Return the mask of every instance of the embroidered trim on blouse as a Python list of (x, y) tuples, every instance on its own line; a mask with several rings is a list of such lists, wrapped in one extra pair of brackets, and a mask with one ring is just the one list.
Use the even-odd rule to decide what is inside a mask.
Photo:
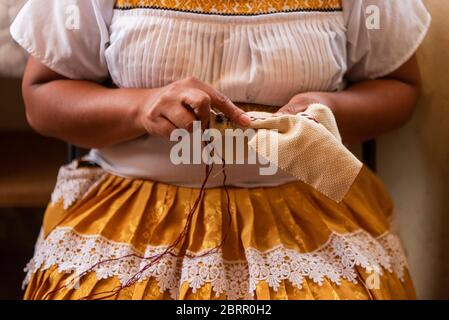
[[(404, 271), (407, 266), (405, 255), (398, 237), (388, 232), (376, 239), (365, 231), (361, 230), (348, 234), (333, 233), (325, 244), (313, 252), (302, 253), (280, 245), (268, 251), (263, 252), (251, 247), (245, 250), (246, 259), (241, 261), (228, 261), (223, 258), (222, 251), (204, 256), (200, 253), (189, 253), (189, 257), (178, 258), (168, 254), (156, 264), (144, 272), (140, 281), (151, 278), (156, 279), (161, 292), (169, 291), (173, 299), (177, 299), (180, 286), (187, 282), (194, 293), (205, 284), (210, 284), (216, 296), (224, 295), (229, 299), (253, 299), (258, 282), (265, 281), (272, 290), (277, 291), (282, 281), (288, 281), (300, 290), (306, 278), (321, 286), (325, 278), (339, 286), (342, 278), (357, 284), (357, 274), (356, 267), (364, 268), (368, 273), (374, 272), (381, 275), (386, 271), (395, 273), (400, 280), (404, 282)], [(98, 280), (117, 277), (123, 285), (149, 262), (134, 255), (139, 254), (134, 247), (128, 244), (115, 242), (98, 235), (87, 235), (79, 234), (73, 228), (61, 227), (51, 232), (45, 240), (41, 234), (37, 242), (34, 256), (25, 269), (27, 273), (24, 286), (30, 281), (32, 275), (39, 270), (46, 270), (53, 266), (57, 266), (59, 272), (73, 273), (72, 281), (79, 280), (79, 276), (89, 270), (95, 272)], [(148, 259), (164, 251), (168, 247), (158, 246), (148, 246), (143, 256)]]
[(342, 0), (283, 0), (279, 1), (269, 0), (228, 0), (224, 1), (208, 0), (193, 0), (189, 1), (169, 0), (116, 0), (115, 9), (125, 10), (134, 9), (157, 9), (179, 11), (202, 14), (225, 15), (255, 15), (286, 12), (311, 11), (320, 11), (329, 12), (342, 10)]

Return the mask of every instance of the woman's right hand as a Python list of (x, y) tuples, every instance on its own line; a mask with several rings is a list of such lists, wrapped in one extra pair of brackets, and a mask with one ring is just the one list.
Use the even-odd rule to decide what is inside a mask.
[(190, 77), (185, 79), (177, 81), (159, 89), (157, 94), (152, 94), (144, 99), (139, 109), (140, 113), (138, 117), (141, 124), (149, 134), (169, 137), (174, 130), (179, 128), (192, 131), (194, 121), (201, 121), (203, 129), (208, 125), (210, 117), (210, 110), (212, 106), (216, 109), (224, 114), (232, 121), (246, 128), (251, 122), (249, 117), (228, 98), (218, 91), (206, 84), (193, 77)]
[(32, 127), (41, 134), (63, 140), (75, 145), (88, 149), (94, 148), (99, 149), (135, 139), (147, 133), (154, 135), (169, 136), (175, 128), (185, 128), (190, 129), (194, 120), (201, 120), (204, 128), (208, 125), (211, 106), (222, 112), (235, 122), (244, 127), (250, 124), (250, 119), (224, 95), (207, 85), (193, 78), (189, 78), (175, 82), (165, 87), (148, 89), (138, 88), (110, 88), (98, 83), (90, 81), (69, 79), (55, 72), (31, 56), (27, 65), (23, 81), (23, 93), (25, 101), (27, 119)]

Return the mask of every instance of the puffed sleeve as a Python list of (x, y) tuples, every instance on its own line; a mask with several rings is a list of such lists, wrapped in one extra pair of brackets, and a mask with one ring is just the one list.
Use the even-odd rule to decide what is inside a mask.
[(112, 18), (114, 0), (29, 0), (20, 12), (11, 26), (10, 31), (13, 38), (17, 42), (33, 56), (52, 70), (68, 78), (90, 80), (99, 82), (107, 78), (109, 74), (104, 53), (109, 41), (109, 25)]
[(347, 31), (347, 59), (348, 69), (345, 77), (351, 81), (359, 81), (365, 79), (373, 79), (382, 77), (394, 71), (411, 58), (422, 42), (428, 30), (431, 20), (430, 15), (421, 0), (343, 0), (343, 10)]

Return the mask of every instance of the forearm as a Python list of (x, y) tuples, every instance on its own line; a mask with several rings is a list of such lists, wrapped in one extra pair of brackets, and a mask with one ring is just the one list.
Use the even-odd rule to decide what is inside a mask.
[(336, 118), (344, 143), (360, 143), (378, 136), (388, 131), (399, 127), (405, 123), (412, 114), (421, 90), (421, 80), (418, 62), (414, 54), (409, 60), (396, 70), (383, 78), (375, 80), (367, 80), (352, 84), (342, 92), (313, 92), (301, 93), (293, 97), (283, 109), (286, 113), (296, 113), (303, 110), (312, 103), (323, 103), (331, 108)]
[[(28, 87), (24, 94), (28, 120), (33, 128), (42, 134), (60, 139), (85, 148), (98, 148), (118, 143), (138, 137), (146, 133), (145, 129), (139, 123), (137, 118), (139, 105), (143, 95), (142, 89), (111, 89), (92, 82), (69, 80), (55, 80), (41, 84), (35, 84)], [(145, 95), (151, 95), (151, 90), (145, 90)]]
[(380, 79), (378, 80), (367, 80), (352, 85), (340, 92), (309, 92), (299, 94), (292, 98), (287, 106), (284, 110), (288, 113), (296, 113), (304, 109), (309, 105), (313, 103), (321, 103), (326, 105), (331, 108), (335, 116), (344, 143), (351, 144), (363, 142), (378, 136), (386, 132), (399, 127), (405, 123), (411, 115), (420, 92), (420, 86), (403, 82), (398, 80), (388, 79)]
[(345, 143), (359, 143), (371, 139), (391, 130), (395, 129), (401, 126), (408, 120), (412, 113), (420, 92), (419, 86), (402, 82), (397, 80), (383, 79), (377, 80), (369, 80), (357, 83), (343, 91), (329, 94), (329, 104), (335, 115), (342, 136)]
[(199, 120), (208, 123), (211, 105), (235, 122), (242, 126), (248, 126), (251, 120), (222, 93), (193, 77), (187, 77), (160, 88), (144, 89), (113, 89), (88, 81), (70, 80), (50, 69), (34, 58), (30, 56), (24, 75), (22, 87), (28, 121), (33, 128), (41, 134), (57, 138), (85, 148), (99, 148), (123, 142), (147, 134), (169, 137), (173, 131), (178, 128), (188, 129), (193, 127), (193, 122)]

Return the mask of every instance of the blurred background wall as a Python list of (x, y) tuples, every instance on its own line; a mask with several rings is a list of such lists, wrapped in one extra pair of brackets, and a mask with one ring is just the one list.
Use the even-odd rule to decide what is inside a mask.
[(449, 30), (448, 25), (449, 1), (425, 0), (426, 5), (431, 13), (433, 21), (429, 34), (419, 52), (419, 58), (423, 74), (424, 92), (414, 117), (404, 128), (380, 138), (378, 144), (378, 172), (391, 192), (395, 201), (400, 231), (408, 253), (412, 273), (418, 293), (419, 298), (430, 298), (449, 299)]

